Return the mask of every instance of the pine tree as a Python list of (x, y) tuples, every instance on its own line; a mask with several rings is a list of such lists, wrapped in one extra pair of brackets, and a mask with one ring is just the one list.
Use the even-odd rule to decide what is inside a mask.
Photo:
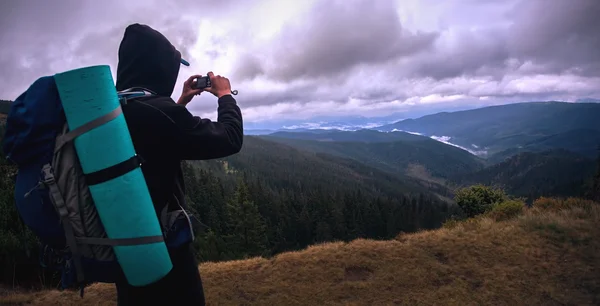
[(229, 241), (232, 249), (245, 256), (257, 256), (266, 253), (268, 244), (267, 237), (267, 231), (265, 221), (259, 212), (258, 207), (254, 202), (250, 200), (249, 190), (247, 184), (244, 180), (240, 180), (234, 193), (233, 196), (227, 204), (228, 212)]

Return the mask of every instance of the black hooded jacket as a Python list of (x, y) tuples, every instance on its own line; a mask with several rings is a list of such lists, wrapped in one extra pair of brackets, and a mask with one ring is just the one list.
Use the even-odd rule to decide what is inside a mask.
[(184, 199), (185, 192), (181, 164), (181, 160), (194, 160), (220, 158), (234, 154), (240, 151), (243, 141), (243, 124), (241, 112), (234, 98), (229, 94), (218, 99), (218, 118), (216, 122), (194, 116), (184, 106), (176, 104), (170, 97), (173, 92), (181, 64), (181, 54), (162, 34), (145, 25), (134, 24), (127, 27), (119, 49), (119, 58), (116, 87), (119, 91), (131, 88), (144, 88), (154, 92), (156, 96), (137, 98), (123, 106), (123, 110), (136, 152), (143, 158), (142, 169), (157, 213), (168, 203), (186, 206)]

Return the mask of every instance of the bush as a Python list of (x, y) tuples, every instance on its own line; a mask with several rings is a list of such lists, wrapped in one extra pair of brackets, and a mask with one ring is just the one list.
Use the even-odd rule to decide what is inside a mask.
[(497, 221), (501, 221), (510, 219), (519, 215), (522, 213), (525, 206), (524, 202), (520, 200), (507, 200), (493, 206), (493, 207), (489, 213), (490, 217)]
[(484, 213), (488, 212), (498, 203), (505, 201), (507, 197), (503, 190), (481, 185), (474, 185), (469, 187), (458, 189), (454, 199), (458, 206), (461, 208), (468, 218), (471, 218)]
[(446, 220), (442, 225), (443, 228), (451, 229), (456, 227), (461, 221), (462, 220), (456, 217), (457, 216), (452, 216)]

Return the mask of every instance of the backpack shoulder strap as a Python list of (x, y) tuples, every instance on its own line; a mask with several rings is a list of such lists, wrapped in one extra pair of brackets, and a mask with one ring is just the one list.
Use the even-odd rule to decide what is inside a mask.
[(139, 87), (134, 87), (132, 88), (126, 89), (118, 92), (119, 100), (122, 105), (126, 105), (128, 101), (135, 99), (135, 98), (144, 97), (156, 96), (157, 94), (150, 90), (145, 88)]

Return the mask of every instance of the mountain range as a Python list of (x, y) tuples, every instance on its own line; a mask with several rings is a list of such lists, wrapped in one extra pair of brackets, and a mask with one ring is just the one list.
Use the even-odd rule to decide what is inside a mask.
[(285, 144), (306, 151), (324, 153), (355, 160), (384, 171), (440, 182), (452, 175), (467, 173), (481, 169), (484, 164), (483, 160), (459, 148), (453, 147), (426, 137), (402, 132), (383, 133), (371, 130), (361, 130), (357, 131), (305, 132), (280, 132), (260, 137), (268, 140)]
[[(367, 129), (384, 132), (402, 131), (416, 135), (425, 136), (440, 142), (457, 147), (483, 158), (490, 163), (496, 163), (522, 152), (540, 152), (556, 149), (563, 149), (581, 154), (590, 158), (595, 157), (597, 145), (600, 141), (600, 124), (596, 118), (600, 118), (600, 103), (584, 102), (591, 99), (581, 99), (577, 103), (559, 102), (531, 102), (492, 106), (452, 112), (441, 112), (420, 117), (400, 120), (384, 125), (385, 120), (372, 120), (369, 127), (363, 117), (356, 117), (347, 121), (346, 125), (340, 128), (336, 122), (328, 121), (295, 122), (282, 128), (255, 130), (247, 127), (245, 133), (251, 135), (267, 135), (282, 138), (299, 138), (307, 140), (305, 133), (316, 134), (337, 135), (333, 138), (340, 141), (344, 136), (346, 141), (361, 140), (371, 137), (381, 138), (375, 134), (334, 134), (334, 132), (366, 130)], [(389, 120), (399, 114), (394, 114), (384, 119)], [(290, 133), (301, 133), (295, 137)]]
[(596, 147), (600, 141), (600, 104), (594, 103), (536, 102), (530, 103), (519, 103), (455, 112), (447, 112), (434, 114), (415, 119), (406, 119), (377, 129), (383, 131), (392, 131), (397, 130), (415, 132), (426, 136), (442, 138), (466, 149), (485, 151), (486, 156), (497, 154), (507, 155), (505, 150), (522, 151), (536, 151), (561, 148), (580, 153), (590, 157), (594, 156)]
[[(219, 173), (223, 168), (247, 170), (259, 176), (285, 181), (301, 177), (300, 184), (316, 188), (320, 185), (332, 182), (337, 186), (354, 186), (368, 193), (392, 194), (396, 190), (403, 192), (420, 192), (448, 201), (455, 188), (469, 184), (482, 183), (501, 186), (519, 196), (579, 193), (575, 185), (589, 177), (600, 143), (600, 103), (532, 102), (485, 107), (476, 109), (437, 113), (413, 119), (405, 119), (374, 128), (349, 130), (309, 128), (297, 128), (275, 131), (265, 130), (259, 135), (246, 137), (243, 152), (216, 163), (212, 162), (203, 164)], [(370, 117), (347, 117), (346, 123), (359, 125)], [(8, 101), (1, 101), (0, 113), (7, 113)], [(393, 114), (382, 119), (390, 120), (399, 114)]]
[[(528, 103), (430, 115), (414, 119), (406, 119), (375, 129), (358, 129), (350, 131), (326, 129), (300, 129), (245, 136), (243, 149), (237, 154), (220, 159), (182, 162), (188, 209), (203, 225), (194, 243), (200, 261), (218, 261), (271, 256), (301, 249), (318, 243), (362, 239), (389, 239), (406, 233), (438, 228), (464, 215), (454, 197), (458, 188), (479, 184), (503, 188), (510, 196), (523, 198), (528, 204), (540, 197), (574, 197), (588, 194), (594, 173), (600, 173), (600, 159), (596, 161), (598, 141), (597, 108), (589, 103)], [(0, 258), (9, 266), (22, 259), (27, 267), (37, 267), (38, 254), (26, 256), (35, 247), (31, 236), (24, 232), (12, 200), (14, 188), (12, 179), (0, 179), (0, 209), (4, 217), (0, 225), (0, 248), (14, 250)], [(39, 281), (39, 271), (20, 268), (18, 278), (10, 274), (0, 275), (0, 283), (27, 285)], [(0, 153), (0, 167), (13, 171), (17, 170)], [(430, 249), (422, 253), (429, 259), (440, 257)], [(554, 223), (548, 230), (563, 238), (564, 232), (557, 231)], [(446, 242), (449, 231), (443, 230), (441, 236)], [(489, 241), (481, 245), (489, 250)], [(461, 148), (470, 144), (472, 151)], [(0, 123), (0, 140), (4, 130)], [(448, 261), (442, 256), (440, 265)], [(486, 155), (474, 150), (491, 152)], [(335, 256), (335, 262), (344, 263)], [(572, 223), (575, 229), (580, 223)]]

